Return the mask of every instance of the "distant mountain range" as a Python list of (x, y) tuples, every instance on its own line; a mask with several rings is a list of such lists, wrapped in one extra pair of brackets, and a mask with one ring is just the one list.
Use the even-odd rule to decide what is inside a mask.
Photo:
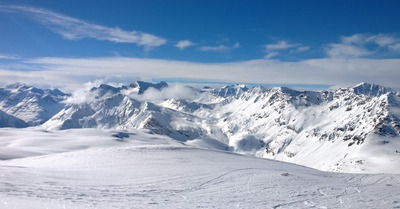
[[(399, 165), (400, 161), (400, 93), (379, 85), (362, 83), (350, 88), (342, 88), (335, 90), (311, 91), (299, 91), (283, 87), (278, 88), (250, 87), (243, 85), (235, 85), (218, 88), (205, 87), (200, 89), (161, 82), (156, 84), (138, 81), (126, 86), (116, 87), (104, 84), (78, 94), (66, 94), (57, 89), (45, 90), (21, 84), (14, 84), (0, 89), (0, 127), (16, 127), (39, 126), (44, 129), (56, 130), (78, 128), (123, 129), (145, 129), (155, 134), (166, 135), (187, 145), (226, 150), (248, 155), (291, 162), (323, 170), (343, 172), (362, 172), (371, 167), (377, 167), (384, 171), (388, 165)], [(384, 164), (378, 163), (382, 161), (389, 162)]]
[[(33, 126), (39, 125), (47, 121), (53, 116), (63, 109), (64, 105), (65, 104), (61, 102), (71, 95), (64, 93), (57, 89), (49, 90), (44, 90), (18, 83), (14, 83), (16, 84), (9, 85), (4, 88), (0, 88), (0, 110), (4, 111), (8, 115), (18, 118), (26, 123), (26, 125)], [(5, 120), (1, 120), (0, 124), (5, 124), (2, 126), (21, 127), (21, 123), (13, 125), (12, 124), (6, 125)], [(7, 116), (3, 117), (6, 118)]]

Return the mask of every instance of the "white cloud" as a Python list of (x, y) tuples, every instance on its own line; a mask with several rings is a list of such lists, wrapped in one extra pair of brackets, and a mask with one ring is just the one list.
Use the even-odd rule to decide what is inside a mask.
[(341, 43), (346, 44), (362, 44), (366, 42), (367, 37), (363, 34), (353, 34), (355, 35), (348, 36), (344, 36), (340, 37)]
[(227, 51), (231, 48), (224, 45), (220, 45), (218, 46), (204, 46), (200, 47), (200, 50), (203, 51), (213, 51), (220, 52)]
[(12, 60), (16, 59), (20, 59), (21, 58), (17, 55), (13, 54), (0, 54), (0, 59), (8, 59)]
[(336, 58), (353, 58), (365, 56), (372, 54), (369, 51), (361, 47), (353, 45), (345, 44), (329, 44), (326, 50), (326, 52), (329, 57)]
[(87, 102), (89, 102), (95, 99), (95, 95), (90, 94), (90, 90), (94, 87), (97, 87), (104, 83), (104, 81), (103, 79), (99, 79), (92, 82), (92, 81), (87, 82), (83, 84), (83, 88), (79, 88), (75, 90), (72, 92), (72, 96), (68, 98), (65, 102), (65, 103), (69, 104), (73, 103), (74, 104), (79, 104)]
[(192, 91), (194, 90), (182, 84), (176, 83), (171, 83), (167, 87), (160, 90), (152, 88), (147, 89), (142, 95), (134, 94), (129, 94), (127, 95), (135, 99), (145, 101), (153, 101), (151, 102), (166, 100), (164, 99), (179, 98), (184, 99), (188, 99), (192, 100), (197, 98), (196, 94)]
[[(301, 44), (297, 43), (290, 43), (287, 41), (282, 40), (272, 44), (267, 44), (265, 45), (265, 49), (267, 53), (264, 58), (266, 59), (270, 59), (271, 58), (279, 55), (284, 51), (288, 52), (290, 54), (297, 53), (301, 53), (309, 50), (310, 48), (309, 46), (305, 46)], [(289, 50), (290, 48), (290, 52)]]
[(174, 46), (182, 50), (186, 48), (194, 45), (194, 43), (189, 40), (182, 40), (180, 41)]
[(301, 46), (299, 47), (298, 47), (294, 49), (291, 50), (290, 53), (301, 53), (309, 50), (311, 48), (307, 46)]
[(278, 60), (261, 59), (241, 62), (219, 63), (203, 63), (174, 61), (155, 59), (146, 59), (115, 57), (103, 58), (44, 58), (28, 60), (23, 63), (33, 65), (40, 70), (32, 71), (14, 71), (0, 66), (0, 84), (6, 84), (10, 82), (22, 82), (30, 84), (60, 87), (70, 90), (79, 87), (86, 82), (105, 78), (109, 82), (120, 82), (129, 83), (136, 80), (177, 80), (207, 82), (256, 83), (271, 84), (278, 84), (341, 85), (353, 85), (364, 81), (399, 88), (400, 84), (398, 80), (400, 59), (343, 59), (337, 58), (313, 59), (296, 62), (282, 62)]
[(203, 46), (199, 48), (201, 51), (205, 51), (205, 52), (209, 51), (222, 52), (231, 51), (229, 50), (240, 48), (240, 44), (241, 43), (237, 42), (232, 46), (231, 47), (229, 46), (224, 45), (214, 46)]
[(373, 41), (377, 44), (382, 47), (387, 46), (391, 46), (393, 44), (399, 43), (400, 41), (400, 40), (392, 36), (383, 34), (378, 34), (380, 35), (373, 36)]
[(395, 44), (391, 45), (390, 44), (389, 48), (394, 51), (400, 52), (400, 43)]
[(27, 15), (42, 24), (59, 34), (66, 39), (73, 40), (88, 38), (119, 43), (125, 43), (136, 44), (140, 46), (143, 46), (148, 49), (166, 44), (166, 40), (151, 34), (138, 31), (128, 31), (115, 27), (110, 27), (94, 24), (58, 13), (43, 9), (23, 6), (1, 6), (0, 10), (8, 12), (16, 12)]
[(267, 55), (265, 57), (265, 59), (270, 59), (275, 56), (279, 55), (279, 53), (277, 52), (271, 52), (267, 53)]
[(400, 45), (400, 39), (390, 34), (379, 34), (375, 35), (365, 34), (355, 34), (350, 36), (344, 36), (340, 37), (340, 43), (335, 43), (329, 44), (326, 50), (327, 55), (331, 57), (352, 58), (357, 57), (361, 57), (369, 55), (372, 55), (380, 50), (399, 51), (398, 43)]
[(236, 42), (233, 46), (232, 48), (240, 48), (241, 47), (239, 42)]
[(284, 50), (298, 46), (300, 44), (290, 44), (286, 41), (278, 41), (278, 42), (273, 44), (269, 44), (265, 45), (266, 50), (269, 51), (280, 50)]
[(379, 34), (375, 35), (361, 34), (353, 34), (355, 35), (347, 36), (343, 36), (340, 38), (342, 43), (345, 44), (353, 44), (362, 45), (368, 43), (372, 43), (382, 47), (388, 46), (392, 44), (400, 42), (399, 41), (399, 39), (389, 34)]

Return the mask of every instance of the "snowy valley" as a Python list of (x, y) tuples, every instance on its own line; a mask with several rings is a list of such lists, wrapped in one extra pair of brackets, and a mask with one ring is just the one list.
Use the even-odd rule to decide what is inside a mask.
[[(349, 88), (315, 91), (299, 91), (284, 87), (270, 88), (235, 85), (218, 88), (196, 88), (163, 82), (151, 83), (138, 81), (126, 86), (115, 86), (104, 84), (67, 94), (56, 89), (44, 90), (21, 84), (14, 84), (0, 89), (0, 207), (7, 208), (159, 208), (163, 207), (180, 208), (212, 207), (223, 208), (349, 208), (359, 207), (392, 208), (399, 207), (400, 157), (400, 93), (379, 85), (364, 83)], [(340, 173), (364, 173), (360, 174), (344, 174)]]

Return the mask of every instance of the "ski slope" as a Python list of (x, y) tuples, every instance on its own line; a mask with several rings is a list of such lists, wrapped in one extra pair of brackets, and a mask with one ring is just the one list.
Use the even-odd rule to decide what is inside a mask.
[(189, 146), (165, 136), (155, 135), (145, 131), (104, 130), (92, 129), (74, 129), (59, 131), (49, 131), (36, 128), (16, 129), (1, 129), (0, 144), (0, 208), (400, 208), (400, 174), (357, 174), (331, 173), (282, 162), (245, 156), (226, 152)]

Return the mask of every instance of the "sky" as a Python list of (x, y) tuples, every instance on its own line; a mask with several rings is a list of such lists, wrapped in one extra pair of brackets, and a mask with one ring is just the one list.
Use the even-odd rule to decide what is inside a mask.
[(374, 83), (400, 89), (400, 1), (341, 0), (329, 1), (312, 0), (306, 1), (291, 0), (285, 1), (226, 1), (204, 0), (200, 1), (154, 0), (139, 1), (75, 0), (50, 1), (46, 0), (0, 0), (0, 84), (4, 85), (15, 82), (20, 82), (33, 85), (72, 90), (87, 82), (100, 81), (111, 83), (128, 83), (138, 80), (154, 82), (162, 81), (188, 83), (214, 84), (219, 83), (230, 84), (239, 83), (255, 85), (299, 86), (308, 87), (352, 86), (362, 82)]

